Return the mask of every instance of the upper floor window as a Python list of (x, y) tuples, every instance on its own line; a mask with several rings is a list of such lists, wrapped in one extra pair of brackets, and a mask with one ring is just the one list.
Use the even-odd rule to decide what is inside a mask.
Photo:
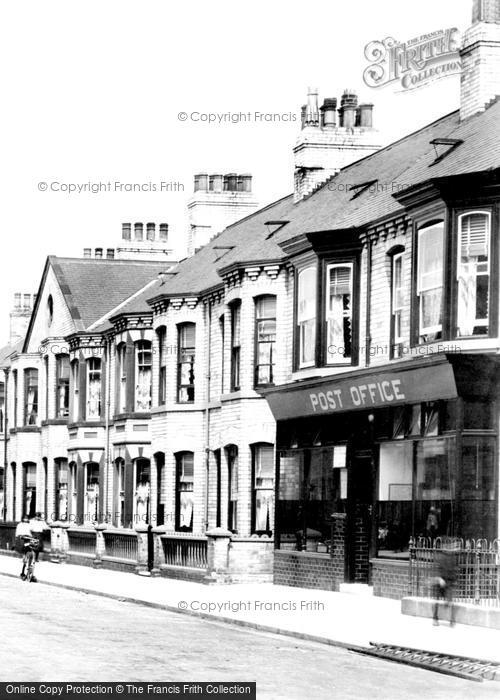
[(101, 415), (101, 358), (90, 358), (87, 363), (87, 397), (86, 406), (87, 404), (86, 416), (87, 420), (99, 420)]
[(194, 372), (195, 356), (195, 337), (196, 335), (194, 323), (186, 323), (178, 326), (178, 402), (183, 403), (194, 402), (195, 394), (195, 376)]
[(402, 320), (404, 292), (403, 267), (403, 252), (396, 252), (391, 257), (391, 331), (391, 339), (390, 343), (391, 351), (391, 357), (393, 359), (402, 357), (403, 349), (403, 343)]
[(457, 294), (457, 336), (463, 336), (484, 335), (488, 333), (489, 327), (490, 248), (490, 224), (491, 216), (489, 212), (477, 211), (463, 214), (458, 217), (458, 249), (457, 272), (458, 289)]
[(25, 369), (24, 375), (25, 411), (25, 416), (24, 425), (36, 425), (38, 414), (38, 369)]
[(326, 312), (327, 340), (327, 363), (334, 364), (350, 362), (352, 356), (353, 292), (353, 263), (335, 263), (327, 265)]
[(219, 328), (221, 348), (221, 362), (220, 366), (221, 376), (220, 386), (221, 394), (225, 393), (224, 392), (224, 381), (225, 359), (225, 317), (223, 313), (219, 319)]
[(159, 350), (159, 373), (158, 396), (158, 401), (159, 405), (165, 405), (166, 401), (166, 328), (163, 326), (157, 329), (157, 338)]
[(70, 368), (68, 355), (58, 355), (56, 358), (56, 417), (67, 417), (69, 413), (69, 374)]
[(126, 343), (120, 343), (117, 348), (116, 352), (117, 368), (117, 413), (125, 413), (127, 409), (127, 348)]
[(276, 338), (276, 296), (269, 295), (261, 297), (256, 300), (256, 326), (255, 330), (256, 346), (255, 375), (255, 383), (257, 387), (274, 383), (275, 352)]
[(49, 295), (47, 301), (47, 323), (49, 327), (52, 324), (54, 311), (54, 306), (53, 299), (52, 295)]
[(240, 389), (240, 361), (241, 339), (241, 303), (239, 300), (232, 303), (231, 308), (231, 391), (236, 391)]
[(444, 249), (444, 223), (442, 221), (420, 228), (418, 232), (417, 249), (417, 286), (416, 290), (418, 301), (418, 336), (419, 342), (431, 342), (442, 337)]
[(18, 373), (16, 369), (12, 371), (13, 381), (13, 387), (14, 403), (14, 407), (13, 424), (16, 428), (18, 424)]
[(77, 421), (79, 417), (79, 376), (79, 361), (74, 359), (71, 363), (71, 371), (72, 393), (72, 414), (71, 418), (73, 421)]
[(316, 330), (316, 284), (317, 274), (315, 266), (299, 271), (297, 281), (297, 316), (298, 338), (298, 364), (299, 368), (314, 366), (315, 360)]
[(135, 411), (149, 411), (151, 407), (151, 384), (152, 362), (152, 345), (150, 341), (146, 340), (141, 340), (136, 343), (136, 377), (135, 400)]

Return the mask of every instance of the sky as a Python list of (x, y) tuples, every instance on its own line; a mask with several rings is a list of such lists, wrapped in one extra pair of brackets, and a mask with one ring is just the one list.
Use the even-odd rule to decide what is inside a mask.
[[(320, 97), (340, 97), (345, 88), (355, 89), (361, 101), (374, 103), (374, 122), (386, 144), (456, 109), (459, 104), (459, 75), (447, 77), (411, 91), (402, 91), (393, 84), (371, 89), (362, 81), (368, 63), (363, 52), (367, 43), (391, 36), (401, 42), (451, 26), (463, 31), (470, 25), (472, 0), (421, 0), (416, 4), (392, 0), (340, 2), (336, 0), (256, 0), (246, 3), (225, 0), (169, 2), (165, 0), (28, 0), (1, 4), (0, 13), (1, 108), (0, 183), (2, 242), (0, 261), (0, 344), (8, 341), (8, 316), (15, 292), (37, 292), (46, 255), (81, 256), (84, 247), (112, 247), (119, 244), (122, 222), (169, 222), (171, 246), (178, 258), (184, 257), (187, 232), (186, 203), (193, 191), (193, 175), (198, 172), (252, 172), (256, 199), (263, 205), (291, 192), (293, 184), (292, 149), (299, 132), (299, 114), (309, 86), (318, 88)], [(201, 115), (251, 113), (251, 120), (206, 122)], [(254, 113), (296, 115), (294, 120), (257, 118)], [(89, 183), (105, 183), (100, 192), (88, 192)], [(129, 192), (130, 184), (142, 185), (147, 191)], [(68, 185), (80, 186), (81, 192), (63, 191)], [(184, 122), (178, 117), (182, 111), (189, 116)]]

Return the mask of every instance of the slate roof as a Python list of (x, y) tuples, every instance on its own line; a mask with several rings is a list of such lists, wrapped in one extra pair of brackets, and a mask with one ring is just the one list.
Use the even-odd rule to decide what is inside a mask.
[[(451, 113), (386, 147), (346, 167), (304, 199), (295, 204), (291, 195), (279, 200), (231, 225), (196, 253), (170, 269), (163, 282), (155, 281), (123, 305), (123, 300), (130, 296), (154, 277), (144, 263), (124, 263), (121, 270), (110, 268), (110, 275), (102, 275), (103, 261), (57, 259), (63, 277), (70, 281), (71, 294), (87, 326), (108, 312), (108, 318), (94, 330), (100, 331), (111, 327), (110, 319), (115, 315), (148, 311), (147, 301), (159, 295), (178, 296), (198, 295), (222, 284), (220, 270), (235, 264), (275, 262), (285, 258), (281, 243), (305, 233), (343, 229), (363, 227), (380, 219), (396, 215), (404, 210), (393, 194), (432, 179), (500, 169), (500, 100), (496, 100), (482, 113), (460, 123), (459, 111)], [(439, 161), (436, 156), (448, 150), (447, 146), (434, 146), (431, 141), (450, 138), (456, 145)], [(109, 312), (113, 302), (122, 306), (115, 313)], [(287, 222), (279, 230), (268, 222)], [(371, 182), (373, 187), (361, 188)]]
[(14, 344), (10, 344), (0, 348), (0, 367), (8, 367), (11, 363), (11, 358), (15, 353), (23, 351), (22, 350), (24, 340), (20, 340)]
[(159, 272), (164, 271), (169, 267), (169, 262), (95, 259), (63, 258), (50, 256), (49, 260), (79, 331), (86, 329), (140, 289), (157, 276)]

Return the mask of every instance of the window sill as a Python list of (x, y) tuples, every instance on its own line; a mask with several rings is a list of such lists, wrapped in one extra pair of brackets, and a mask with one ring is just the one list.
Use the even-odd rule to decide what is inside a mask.
[(67, 425), (68, 423), (68, 418), (57, 418), (55, 419), (42, 420), (41, 425), (43, 427), (53, 425)]
[(80, 428), (105, 427), (105, 421), (78, 421), (68, 424), (68, 429)]
[(115, 414), (113, 418), (114, 422), (130, 420), (145, 419), (151, 419), (151, 412), (130, 412), (126, 413)]
[(37, 426), (22, 426), (20, 427), (14, 428), (10, 430), (11, 435), (12, 434), (21, 433), (37, 433), (41, 432), (41, 427)]

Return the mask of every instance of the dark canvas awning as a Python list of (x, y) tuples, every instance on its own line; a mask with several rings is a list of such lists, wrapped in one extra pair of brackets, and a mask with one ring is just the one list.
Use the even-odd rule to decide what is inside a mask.
[(406, 368), (400, 364), (389, 371), (381, 371), (374, 368), (364, 371), (351, 372), (335, 377), (327, 377), (285, 386), (264, 392), (266, 398), (276, 420), (283, 420), (357, 410), (363, 410), (442, 399), (454, 399), (458, 397), (457, 388), (452, 365), (447, 360), (423, 366)]

